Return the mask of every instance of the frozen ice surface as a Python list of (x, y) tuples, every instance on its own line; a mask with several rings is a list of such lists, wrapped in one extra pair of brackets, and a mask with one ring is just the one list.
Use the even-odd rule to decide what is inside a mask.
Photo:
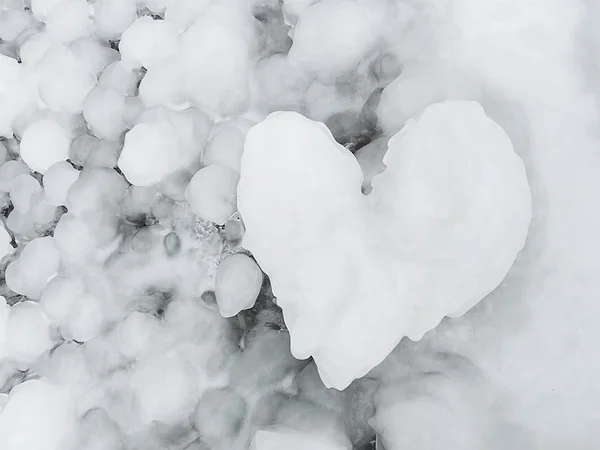
[[(373, 191), (367, 198), (360, 193), (362, 174), (354, 156), (334, 141), (327, 128), (296, 113), (275, 113), (249, 132), (242, 160), (242, 174), (238, 187), (238, 205), (246, 227), (243, 245), (253, 253), (269, 277), (291, 333), (293, 354), (299, 358), (314, 357), (326, 386), (342, 389), (381, 362), (405, 335), (414, 340), (436, 326), (444, 316), (459, 317), (500, 284), (524, 244), (531, 215), (531, 198), (523, 164), (514, 152), (508, 135), (473, 101), (434, 104), (391, 139), (383, 161), (388, 168), (373, 180)], [(368, 327), (358, 329), (362, 322), (378, 324), (376, 331)]]
[[(589, 0), (27, 0), (0, 0), (0, 318), (0, 450), (242, 450), (246, 448), (438, 448), (579, 450), (599, 447), (598, 283), (597, 212), (600, 84), (600, 6)], [(251, 187), (286, 199), (252, 211), (235, 197), (238, 177), (247, 178), (243, 150), (275, 122), (274, 111), (295, 111), (306, 117), (270, 148)], [(526, 244), (506, 278), (500, 282), (522, 242), (509, 230), (520, 221), (528, 195), (516, 195), (523, 173), (507, 183), (500, 169), (520, 165), (495, 122), (501, 126), (525, 165), (532, 194), (532, 220)], [(266, 254), (287, 254), (289, 259), (268, 264), (258, 247), (250, 258), (245, 247), (257, 240), (255, 217), (262, 220)], [(379, 365), (341, 391), (325, 388), (320, 377), (343, 386), (382, 358), (402, 334), (408, 334)], [(296, 312), (283, 286), (299, 298)], [(55, 131), (29, 132), (43, 122)], [(234, 305), (223, 317), (223, 298)], [(402, 291), (391, 303), (386, 293)], [(228, 260), (248, 263), (228, 268)], [(294, 142), (298, 157), (289, 157)]]
[(250, 308), (254, 305), (261, 288), (263, 276), (261, 271), (257, 264), (248, 256), (241, 254), (236, 254), (226, 258), (220, 264), (216, 274), (215, 289), (216, 298), (220, 313), (224, 317), (232, 317), (236, 315), (241, 311)]

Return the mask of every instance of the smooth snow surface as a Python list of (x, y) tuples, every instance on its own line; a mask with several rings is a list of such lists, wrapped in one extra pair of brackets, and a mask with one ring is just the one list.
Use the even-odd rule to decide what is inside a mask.
[[(242, 174), (238, 187), (238, 205), (247, 229), (243, 242), (269, 276), (292, 337), (292, 353), (298, 358), (314, 357), (326, 387), (343, 389), (381, 362), (405, 335), (416, 341), (439, 323), (444, 316), (459, 317), (500, 284), (525, 242), (531, 215), (531, 198), (523, 164), (515, 154), (507, 134), (474, 102), (450, 102), (433, 105), (389, 140), (389, 148), (383, 160), (387, 169), (373, 180), (373, 192), (367, 198), (360, 192), (362, 173), (353, 155), (334, 141), (326, 127), (294, 113), (276, 112), (249, 131), (242, 160)], [(377, 324), (360, 328), (360, 323)]]
[(591, 450), (600, 448), (599, 270), (600, 184), (600, 2), (585, 0), (0, 0), (0, 450), (244, 450), (248, 449), (457, 450)]

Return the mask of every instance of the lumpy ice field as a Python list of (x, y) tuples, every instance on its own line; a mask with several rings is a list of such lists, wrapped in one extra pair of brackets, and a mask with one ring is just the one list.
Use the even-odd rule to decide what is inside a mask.
[(600, 4), (587, 0), (0, 0), (0, 450), (588, 450), (600, 448), (600, 251), (600, 176)]

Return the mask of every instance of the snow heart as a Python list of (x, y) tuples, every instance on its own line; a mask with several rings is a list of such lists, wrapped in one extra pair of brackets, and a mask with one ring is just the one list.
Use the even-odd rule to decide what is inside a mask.
[(387, 168), (373, 180), (373, 192), (367, 196), (361, 193), (362, 172), (353, 154), (337, 143), (324, 125), (292, 112), (276, 112), (250, 130), (246, 139), (238, 191), (238, 205), (247, 229), (243, 242), (269, 277), (291, 335), (291, 351), (297, 359), (314, 358), (325, 386), (343, 389), (381, 362), (404, 336), (417, 341), (446, 316), (460, 317), (501, 283), (525, 242), (531, 215), (531, 197), (524, 166), (501, 127), (487, 117), (477, 102), (448, 102), (431, 105), (419, 118), (409, 120), (403, 129), (390, 139), (384, 161)]

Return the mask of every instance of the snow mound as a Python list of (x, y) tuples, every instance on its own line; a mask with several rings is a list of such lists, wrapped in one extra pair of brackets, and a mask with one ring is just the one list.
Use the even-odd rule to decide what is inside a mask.
[(446, 102), (429, 106), (421, 117), (408, 121), (403, 130), (390, 139), (384, 161), (387, 170), (373, 179), (373, 191), (368, 197), (361, 194), (362, 173), (358, 163), (350, 152), (335, 142), (326, 126), (290, 112), (274, 113), (247, 134), (238, 191), (238, 206), (247, 230), (242, 245), (251, 251), (269, 278), (291, 334), (291, 351), (299, 360), (313, 356), (325, 386), (343, 389), (381, 362), (405, 335), (417, 341), (445, 316), (460, 317), (501, 283), (524, 244), (531, 216), (531, 198), (524, 166), (501, 127), (487, 117), (477, 102)]

